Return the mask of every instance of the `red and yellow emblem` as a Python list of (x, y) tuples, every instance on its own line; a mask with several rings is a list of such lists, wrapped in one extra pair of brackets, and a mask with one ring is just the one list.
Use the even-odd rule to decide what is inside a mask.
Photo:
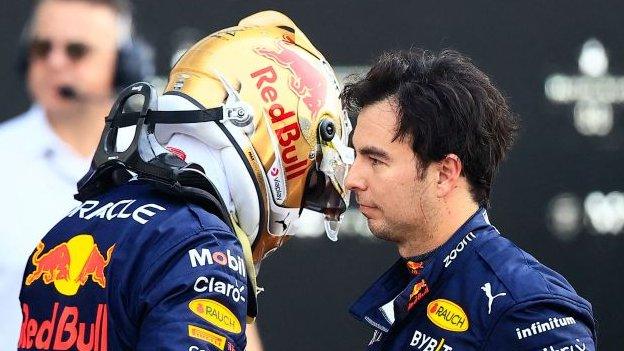
[(425, 295), (429, 293), (429, 289), (427, 284), (425, 280), (423, 279), (421, 280), (415, 284), (410, 295), (408, 302), (407, 310), (410, 311)]
[(419, 275), (424, 267), (424, 263), (423, 262), (407, 261), (406, 264), (407, 267), (409, 272), (413, 275)]
[(88, 234), (80, 234), (67, 241), (56, 246), (44, 253), (45, 244), (41, 241), (37, 246), (31, 260), (36, 269), (26, 277), (25, 285), (29, 286), (38, 279), (42, 279), (44, 284), (53, 284), (56, 290), (63, 295), (72, 296), (76, 294), (81, 286), (85, 285), (89, 278), (102, 288), (106, 288), (106, 277), (104, 273), (105, 267), (109, 264), (115, 244), (108, 248), (105, 258), (100, 251), (92, 236)]
[(427, 307), (427, 316), (432, 323), (445, 330), (456, 332), (462, 332), (468, 330), (469, 324), (468, 316), (461, 306), (447, 299), (437, 299), (430, 302)]

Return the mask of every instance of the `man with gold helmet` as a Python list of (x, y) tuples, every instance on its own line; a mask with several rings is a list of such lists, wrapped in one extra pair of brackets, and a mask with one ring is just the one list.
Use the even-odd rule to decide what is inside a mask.
[[(237, 26), (214, 33), (194, 45), (173, 68), (165, 94), (158, 96), (150, 85), (138, 82), (123, 91), (112, 109), (89, 173), (79, 183), (76, 198), (83, 202), (49, 232), (33, 252), (26, 269), (20, 299), (24, 317), (18, 349), (59, 349), (120, 350), (133, 349), (244, 350), (246, 323), (254, 319), (257, 311), (255, 278), (260, 261), (294, 234), (291, 229), (304, 207), (325, 214), (327, 235), (335, 241), (341, 217), (348, 204), (349, 194), (343, 183), (354, 152), (346, 145), (351, 128), (339, 100), (339, 88), (330, 66), (293, 22), (284, 15), (268, 10), (243, 19)], [(118, 144), (116, 136), (131, 129), (134, 136), (129, 146)], [(128, 100), (143, 100), (140, 110), (133, 113)]]

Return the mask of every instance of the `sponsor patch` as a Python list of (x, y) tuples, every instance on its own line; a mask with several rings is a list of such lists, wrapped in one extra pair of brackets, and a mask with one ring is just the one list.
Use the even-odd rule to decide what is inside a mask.
[(201, 266), (217, 264), (222, 266), (226, 266), (233, 271), (238, 273), (244, 278), (246, 278), (246, 270), (244, 261), (242, 257), (235, 255), (234, 256), (228, 248), (225, 252), (219, 251), (212, 251), (207, 248), (202, 248), (201, 251), (194, 249), (188, 251), (190, 261), (193, 268)]
[(570, 342), (570, 343), (564, 346), (559, 346), (555, 347), (555, 346), (544, 347), (541, 351), (583, 351), (587, 350), (586, 344), (579, 339), (575, 339), (577, 340), (574, 343)]
[(213, 293), (218, 293), (232, 299), (235, 303), (242, 302), (246, 302), (244, 294), (245, 286), (241, 286), (239, 287), (229, 283), (210, 277), (201, 276), (196, 279), (194, 286), (194, 290), (200, 293), (206, 292)]
[(517, 328), (515, 329), (518, 340), (519, 340), (539, 334), (550, 331), (550, 330), (560, 328), (577, 323), (573, 317), (564, 317), (560, 318), (554, 317), (547, 320), (549, 321), (537, 322), (532, 323), (529, 327), (525, 328)]
[(72, 210), (67, 217), (72, 217), (77, 214), (80, 219), (90, 220), (96, 218), (110, 221), (114, 219), (124, 219), (131, 218), (138, 223), (145, 224), (158, 213), (154, 210), (163, 211), (167, 210), (163, 207), (154, 203), (139, 205), (135, 204), (136, 200), (129, 199), (127, 200), (121, 200), (117, 202), (110, 202), (100, 206), (100, 202), (95, 200), (87, 200)]
[(226, 331), (237, 334), (242, 331), (241, 323), (234, 314), (227, 307), (216, 301), (209, 299), (196, 299), (189, 302), (189, 309), (195, 314), (215, 326)]
[(272, 167), (268, 173), (269, 175), (269, 181), (275, 203), (282, 206), (286, 198), (287, 192), (286, 187), (286, 183), (284, 179), (283, 174), (279, 169), (280, 165), (277, 157)]
[(456, 332), (462, 332), (467, 330), (469, 326), (469, 323), (467, 315), (461, 307), (453, 302), (445, 299), (437, 299), (430, 302), (427, 307), (427, 316), (432, 323), (445, 330)]
[(22, 307), (23, 321), (19, 341), (18, 348), (23, 349), (52, 350), (67, 350), (71, 349), (101, 351), (107, 351), (108, 333), (108, 310), (106, 304), (98, 304), (97, 307), (95, 320), (85, 320), (84, 315), (90, 315), (94, 312), (88, 313), (77, 306), (63, 306), (55, 301), (49, 319), (45, 320), (37, 320), (31, 317), (30, 305), (24, 303)]
[(407, 261), (406, 264), (407, 267), (409, 272), (413, 275), (419, 275), (424, 267), (424, 263), (422, 262)]
[(423, 279), (421, 280), (415, 284), (410, 295), (408, 302), (407, 310), (410, 311), (418, 302), (422, 300), (423, 297), (429, 293), (429, 289), (427, 284), (425, 280)]
[(447, 267), (457, 258), (458, 254), (462, 252), (468, 245), (470, 243), (476, 238), (476, 236), (472, 231), (465, 236), (447, 256), (443, 259), (445, 268)]
[(444, 338), (437, 339), (418, 330), (415, 330), (411, 341), (409, 346), (415, 347), (419, 350), (426, 351), (452, 351), (453, 347), (449, 346)]
[(30, 259), (35, 268), (26, 278), (24, 284), (28, 287), (40, 278), (46, 284), (53, 284), (56, 290), (63, 295), (72, 296), (76, 294), (81, 287), (91, 280), (102, 288), (106, 288), (106, 277), (104, 271), (110, 261), (115, 245), (108, 247), (105, 257), (91, 235), (83, 234), (72, 237), (69, 241), (56, 245), (44, 254), (45, 244), (41, 241)]
[[(221, 350), (223, 350), (225, 346), (226, 340), (227, 339), (223, 336), (203, 328), (192, 325), (188, 325), (188, 335), (194, 338), (205, 341), (217, 347)], [(199, 350), (198, 348), (194, 350)]]

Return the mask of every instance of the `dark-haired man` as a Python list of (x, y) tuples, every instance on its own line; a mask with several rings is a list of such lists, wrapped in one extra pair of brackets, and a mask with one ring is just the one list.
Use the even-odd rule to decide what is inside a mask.
[(347, 179), (347, 186), (356, 193), (360, 211), (367, 217), (369, 228), (377, 237), (396, 243), (401, 257), (351, 308), (352, 315), (375, 328), (368, 350), (408, 350), (435, 351), (466, 350), (594, 350), (596, 340), (591, 305), (579, 296), (565, 279), (504, 238), (490, 222), (486, 213), (493, 177), (499, 164), (511, 147), (518, 125), (504, 98), (487, 77), (464, 56), (450, 50), (435, 54), (424, 51), (402, 51), (384, 54), (361, 81), (346, 85), (342, 98), (347, 106), (359, 113), (353, 141), (357, 156)]

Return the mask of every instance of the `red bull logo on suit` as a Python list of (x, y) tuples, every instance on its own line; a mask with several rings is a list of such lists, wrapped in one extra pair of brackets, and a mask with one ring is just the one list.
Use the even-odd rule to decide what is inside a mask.
[(57, 245), (44, 253), (45, 244), (40, 242), (30, 260), (35, 268), (26, 278), (25, 285), (29, 286), (41, 278), (44, 284), (53, 284), (56, 290), (63, 295), (72, 296), (90, 279), (102, 288), (106, 288), (106, 278), (104, 270), (109, 265), (115, 244), (108, 248), (106, 252), (106, 257), (102, 254), (98, 246), (94, 241), (92, 236), (88, 234), (83, 234), (73, 237), (68, 241)]
[(56, 302), (53, 306), (50, 318), (46, 320), (37, 320), (31, 317), (29, 304), (24, 303), (22, 307), (23, 319), (18, 347), (22, 349), (51, 350), (67, 350), (71, 349), (95, 351), (106, 351), (108, 340), (108, 309), (106, 304), (98, 304), (95, 319), (92, 323), (84, 321), (79, 308), (75, 306), (65, 306), (60, 310), (61, 304)]

